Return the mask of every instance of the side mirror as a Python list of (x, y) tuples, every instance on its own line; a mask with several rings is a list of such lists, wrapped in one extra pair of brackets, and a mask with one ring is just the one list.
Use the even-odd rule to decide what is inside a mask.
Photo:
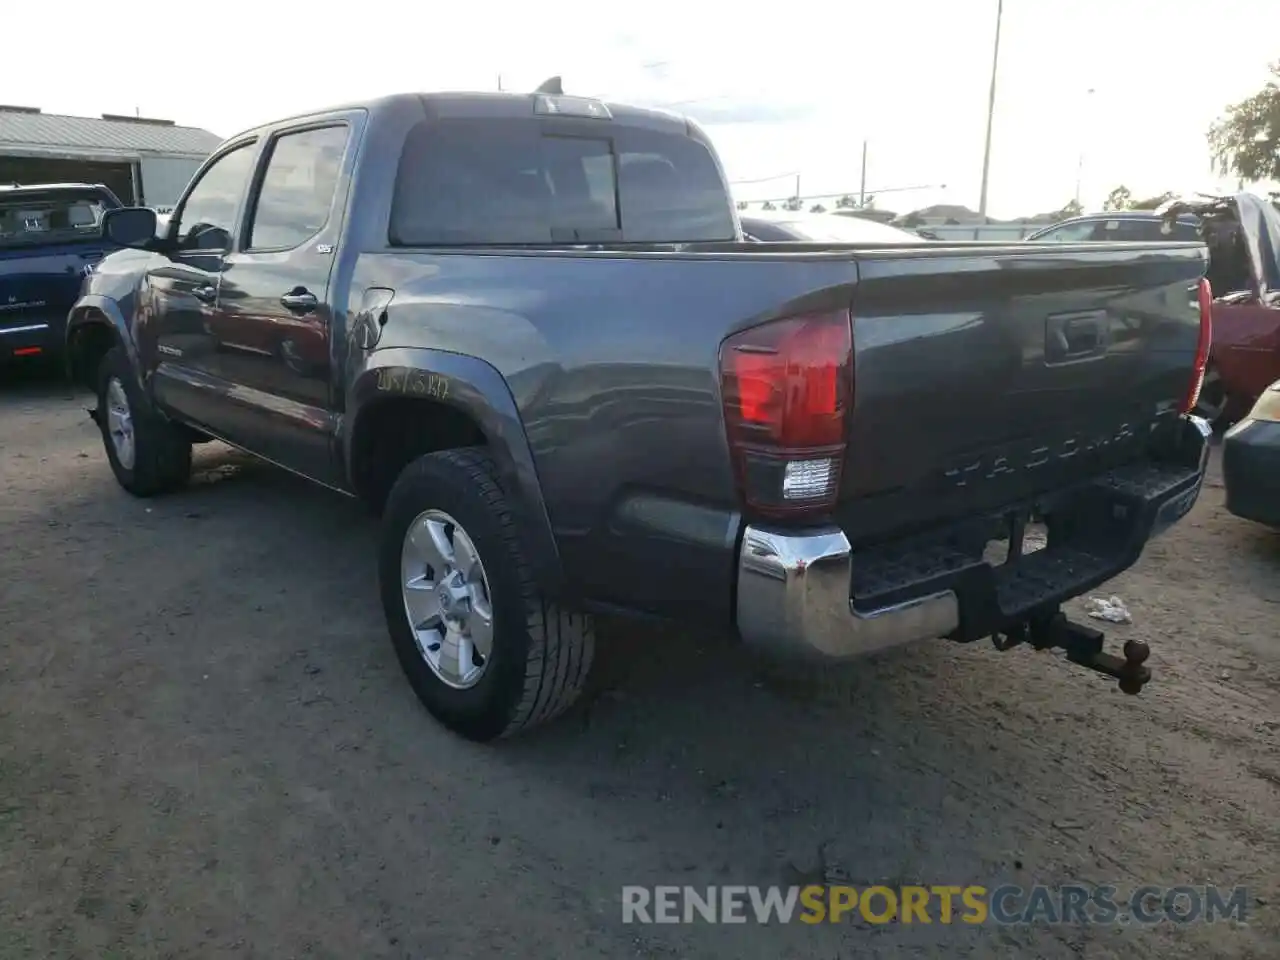
[(157, 216), (153, 209), (145, 207), (126, 207), (108, 210), (103, 215), (101, 227), (103, 237), (110, 242), (123, 247), (142, 249), (154, 249), (157, 237)]

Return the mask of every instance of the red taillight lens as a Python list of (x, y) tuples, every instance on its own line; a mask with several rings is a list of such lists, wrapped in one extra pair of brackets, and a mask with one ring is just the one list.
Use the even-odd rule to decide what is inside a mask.
[(746, 330), (726, 339), (720, 352), (722, 388), (729, 442), (741, 492), (748, 505), (763, 513), (784, 514), (830, 507), (838, 493), (853, 386), (851, 320), (848, 310), (786, 318)]
[(1190, 384), (1181, 408), (1182, 413), (1191, 413), (1198, 403), (1207, 367), (1212, 340), (1212, 302), (1213, 298), (1211, 286), (1207, 278), (1201, 278), (1198, 285), (1199, 331), (1196, 355)]

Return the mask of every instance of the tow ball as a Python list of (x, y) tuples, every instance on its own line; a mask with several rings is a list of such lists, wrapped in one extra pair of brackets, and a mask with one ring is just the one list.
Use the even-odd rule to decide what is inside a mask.
[(1150, 653), (1148, 643), (1132, 638), (1124, 643), (1121, 657), (1104, 651), (1104, 635), (1102, 631), (1069, 620), (1063, 612), (1058, 611), (1050, 615), (1033, 618), (1004, 633), (993, 634), (992, 638), (997, 650), (1006, 651), (1025, 642), (1037, 650), (1063, 648), (1069, 661), (1116, 679), (1122, 692), (1132, 695), (1140, 693), (1151, 678), (1151, 670), (1145, 665)]

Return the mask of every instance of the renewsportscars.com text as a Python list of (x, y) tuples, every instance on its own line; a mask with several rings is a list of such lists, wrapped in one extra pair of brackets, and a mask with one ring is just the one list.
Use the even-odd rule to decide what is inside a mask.
[(944, 885), (887, 887), (821, 886), (743, 886), (708, 887), (672, 886), (626, 886), (622, 892), (623, 923), (701, 923), (816, 924), (861, 921), (872, 924), (901, 923), (944, 924), (1139, 924), (1216, 922), (1222, 920), (1247, 921), (1248, 888), (1205, 886), (1140, 886), (1121, 894), (1117, 887), (1105, 885), (1015, 886)]

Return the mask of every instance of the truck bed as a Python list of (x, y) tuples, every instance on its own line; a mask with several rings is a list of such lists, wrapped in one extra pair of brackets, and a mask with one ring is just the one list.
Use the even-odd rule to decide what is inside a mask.
[[(589, 592), (656, 609), (686, 607), (690, 591), (703, 592), (712, 608), (727, 603), (731, 547), (745, 517), (731, 469), (719, 378), (719, 352), (726, 337), (748, 327), (801, 312), (851, 308), (855, 366), (848, 448), (835, 518), (854, 544), (871, 544), (1043, 494), (1143, 459), (1146, 433), (1159, 418), (1175, 416), (1190, 379), (1199, 328), (1194, 288), (1205, 268), (1204, 247), (1191, 243), (1042, 245), (977, 243), (951, 245), (707, 244), (682, 246), (399, 251), (393, 281), (376, 255), (358, 263), (352, 287), (394, 286), (397, 291), (378, 350), (410, 350), (426, 336), (438, 349), (486, 358), (507, 380), (527, 432), (551, 522), (569, 578)], [(1064, 324), (1080, 321), (1100, 341), (1079, 356), (1046, 356), (1046, 345)], [(674, 539), (685, 547), (673, 562), (669, 545)]]

